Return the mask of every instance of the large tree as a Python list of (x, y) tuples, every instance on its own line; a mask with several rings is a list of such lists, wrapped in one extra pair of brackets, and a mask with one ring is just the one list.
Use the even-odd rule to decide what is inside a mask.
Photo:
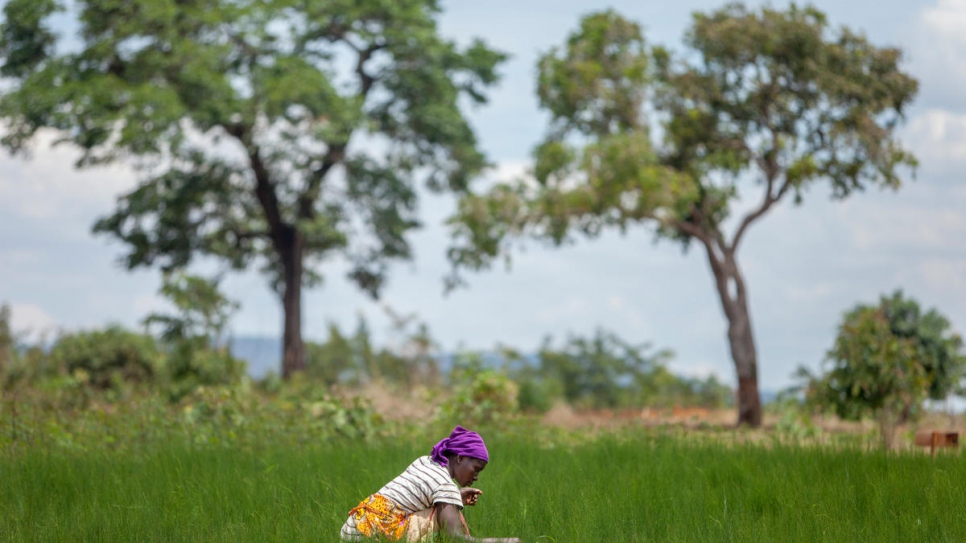
[(284, 310), (283, 375), (305, 368), (301, 332), (301, 289), (317, 280), (316, 264), (340, 256), (352, 264), (350, 278), (375, 297), (382, 286), (388, 261), (411, 256), (405, 234), (416, 226), (417, 182), (425, 178), (430, 189), (462, 191), (486, 163), (459, 105), (485, 102), (485, 90), (497, 80), (495, 69), (504, 57), (477, 40), (463, 50), (440, 36), (435, 22), (441, 10), (437, 0), (73, 0), (70, 12), (76, 16), (77, 35), (56, 35), (51, 29), (51, 16), (62, 9), (61, 0), (9, 0), (0, 35), (1, 74), (6, 79), (0, 99), (0, 116), (6, 123), (2, 145), (15, 152), (24, 152), (40, 130), (50, 129), (82, 151), (78, 168), (119, 160), (138, 165), (143, 176), (137, 188), (119, 199), (114, 213), (98, 221), (94, 228), (128, 244), (127, 267), (156, 265), (167, 271), (186, 266), (196, 256), (210, 256), (239, 270), (259, 261), (280, 296)]
[[(738, 423), (757, 426), (761, 423), (757, 354), (750, 317), (748, 291), (736, 255), (748, 230), (779, 202), (791, 198), (798, 202), (810, 185), (827, 182), (838, 199), (870, 186), (899, 187), (901, 168), (916, 162), (896, 141), (894, 131), (917, 90), (917, 82), (900, 69), (901, 51), (873, 46), (864, 36), (846, 29), (832, 30), (823, 14), (814, 8), (751, 11), (736, 3), (709, 14), (696, 14), (685, 38), (686, 51), (676, 57), (664, 48), (648, 48), (638, 25), (611, 11), (587, 15), (563, 45), (543, 55), (538, 64), (538, 96), (551, 119), (546, 139), (534, 149), (533, 177), (501, 183), (485, 193), (464, 198), (453, 222), (455, 244), (449, 253), (456, 270), (485, 268), (519, 236), (534, 236), (560, 245), (580, 235), (592, 238), (612, 227), (623, 231), (636, 224), (655, 224), (658, 236), (688, 246), (696, 242), (705, 251), (728, 326), (727, 335), (738, 380)], [(734, 206), (750, 189), (761, 193), (752, 209), (728, 223)]]

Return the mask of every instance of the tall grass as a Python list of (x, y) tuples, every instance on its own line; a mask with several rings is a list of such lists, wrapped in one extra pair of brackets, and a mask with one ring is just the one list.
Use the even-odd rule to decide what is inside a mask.
[[(604, 438), (572, 446), (535, 443), (526, 437), (498, 437), (488, 440), (492, 460), (477, 484), (484, 492), (477, 507), (467, 509), (466, 516), (475, 536), (519, 536), (530, 542), (735, 541), (816, 542), (963, 541), (966, 530), (966, 462), (961, 454), (930, 456), (872, 453), (859, 450), (686, 443), (679, 437), (643, 433)], [(431, 444), (419, 442), (358, 445), (324, 443), (298, 447), (265, 444), (261, 447), (199, 447), (185, 441), (139, 451), (80, 453), (49, 449), (0, 459), (0, 541), (63, 541), (334, 542), (347, 511), (430, 448)]]

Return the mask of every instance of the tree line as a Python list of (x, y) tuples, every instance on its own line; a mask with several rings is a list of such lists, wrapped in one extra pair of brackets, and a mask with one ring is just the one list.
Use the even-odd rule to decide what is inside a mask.
[[(479, 191), (472, 183), (489, 164), (460, 106), (485, 103), (507, 56), (479, 39), (462, 48), (439, 34), (437, 23), (442, 8), (437, 0), (399, 0), (308, 2), (296, 0), (73, 1), (79, 31), (76, 47), (51, 29), (51, 17), (66, 7), (61, 0), (9, 0), (0, 32), (1, 117), (7, 126), (0, 143), (11, 152), (24, 154), (40, 131), (52, 131), (82, 152), (79, 169), (120, 161), (136, 166), (141, 180), (92, 229), (126, 244), (125, 265), (179, 271), (201, 256), (213, 257), (234, 271), (259, 266), (284, 308), (282, 375), (288, 377), (309, 367), (302, 330), (302, 289), (317, 285), (326, 264), (338, 256), (352, 262), (351, 280), (375, 298), (384, 287), (391, 262), (412, 257), (407, 235), (421, 225), (417, 212), (419, 187), (456, 196), (459, 209), (448, 222), (452, 236), (450, 288), (467, 282), (466, 271), (479, 271), (512, 254), (515, 240), (538, 237), (556, 244), (640, 225), (653, 225), (659, 238), (704, 252), (727, 324), (727, 339), (736, 374), (738, 423), (758, 427), (762, 421), (757, 350), (738, 250), (749, 228), (781, 202), (800, 202), (809, 187), (825, 183), (837, 199), (871, 187), (898, 188), (917, 161), (895, 136), (919, 85), (903, 68), (900, 49), (875, 46), (858, 31), (832, 27), (823, 13), (812, 7), (750, 9), (738, 3), (694, 16), (679, 53), (647, 43), (638, 24), (611, 10), (585, 15), (563, 44), (549, 48), (536, 65), (539, 107), (550, 115), (544, 139), (533, 149), (531, 175)], [(737, 200), (749, 190), (759, 193), (759, 203), (738, 219), (732, 232), (723, 227)]]
[[(421, 390), (438, 397), (441, 407), (461, 413), (466, 418), (489, 422), (495, 416), (519, 413), (542, 414), (559, 402), (584, 409), (668, 408), (681, 405), (720, 408), (732, 405), (733, 391), (714, 376), (699, 378), (678, 376), (667, 367), (674, 354), (666, 350), (653, 352), (649, 345), (632, 345), (613, 334), (598, 330), (591, 338), (572, 336), (559, 345), (548, 337), (535, 353), (528, 355), (500, 345), (488, 352), (460, 350), (452, 354), (441, 353), (425, 325), (413, 326), (413, 317), (394, 316), (395, 344), (379, 346), (374, 342), (368, 323), (361, 316), (355, 331), (345, 332), (333, 323), (324, 342), (306, 341), (306, 367), (299, 378), (322, 390), (352, 392), (374, 383), (405, 395)], [(234, 306), (218, 290), (216, 284), (195, 276), (177, 274), (166, 277), (160, 293), (177, 309), (173, 314), (151, 314), (144, 319), (142, 332), (117, 327), (62, 333), (48, 342), (25, 343), (11, 327), (9, 306), (0, 306), (0, 391), (82, 389), (82, 401), (119, 401), (139, 393), (162, 394), (175, 404), (204, 387), (237, 386), (246, 379), (246, 362), (233, 355), (224, 327)], [(267, 391), (280, 390), (279, 374), (272, 372), (256, 383)]]

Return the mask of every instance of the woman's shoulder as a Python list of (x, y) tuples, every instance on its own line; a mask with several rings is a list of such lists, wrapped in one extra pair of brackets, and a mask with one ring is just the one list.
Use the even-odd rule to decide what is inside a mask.
[(410, 466), (412, 468), (420, 468), (425, 470), (436, 471), (444, 473), (447, 473), (447, 469), (435, 461), (428, 455), (424, 455), (415, 459)]
[(446, 467), (442, 466), (433, 460), (428, 456), (422, 456), (414, 460), (407, 470), (424, 477), (428, 477), (443, 482), (451, 482), (451, 478)]

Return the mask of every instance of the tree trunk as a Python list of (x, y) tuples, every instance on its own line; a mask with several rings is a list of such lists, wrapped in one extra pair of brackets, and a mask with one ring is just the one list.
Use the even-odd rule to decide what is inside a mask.
[(283, 249), (280, 253), (282, 274), (282, 299), (284, 315), (282, 357), (282, 377), (288, 379), (296, 372), (305, 370), (304, 348), (301, 333), (301, 290), (303, 275), (303, 241), (302, 236), (294, 226), (286, 226), (285, 231), (285, 243)]
[(895, 447), (895, 438), (898, 425), (899, 416), (895, 414), (887, 407), (882, 407), (877, 415), (877, 421), (879, 429), (881, 443), (883, 450), (893, 450)]
[(738, 310), (741, 314), (737, 323), (729, 319), (729, 329), (728, 334), (733, 360), (735, 364), (738, 380), (737, 404), (738, 410), (738, 426), (745, 425), (756, 428), (762, 425), (762, 410), (758, 386), (757, 369), (757, 358), (752, 329), (750, 323), (747, 307), (743, 306)]
[(728, 322), (728, 337), (731, 354), (738, 378), (738, 389), (736, 397), (738, 412), (737, 426), (761, 427), (762, 422), (762, 409), (758, 385), (756, 349), (748, 306), (746, 290), (733, 251), (725, 251), (717, 252), (712, 244), (705, 243), (722, 307)]
[(301, 290), (303, 275), (304, 241), (302, 235), (295, 225), (285, 223), (281, 212), (277, 195), (269, 171), (262, 160), (259, 149), (247, 139), (246, 131), (237, 127), (233, 133), (247, 148), (256, 183), (256, 195), (265, 215), (265, 219), (269, 227), (273, 248), (278, 259), (283, 310), (282, 376), (287, 379), (296, 372), (305, 370), (304, 349), (301, 334)]

